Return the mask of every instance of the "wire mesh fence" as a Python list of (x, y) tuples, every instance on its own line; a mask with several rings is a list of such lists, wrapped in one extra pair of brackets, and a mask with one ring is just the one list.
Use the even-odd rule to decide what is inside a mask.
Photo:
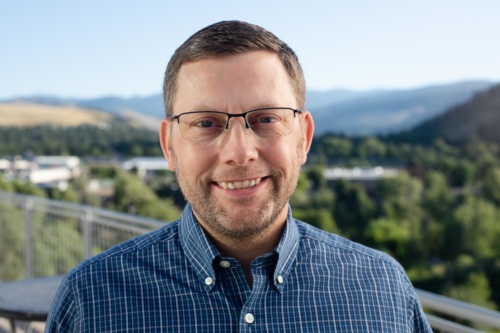
[(123, 241), (161, 227), (166, 222), (157, 220), (90, 207), (29, 196), (0, 192), (0, 281), (14, 280), (23, 278), (62, 275), (66, 273), (83, 259), (99, 253)]

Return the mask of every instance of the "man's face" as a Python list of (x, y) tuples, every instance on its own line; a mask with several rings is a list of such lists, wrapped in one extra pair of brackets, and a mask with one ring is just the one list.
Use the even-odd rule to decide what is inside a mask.
[[(222, 236), (234, 239), (243, 239), (281, 228), (286, 220), (288, 199), (292, 194), (296, 185), (301, 166), (306, 160), (313, 133), (313, 123), (309, 113), (296, 115), (292, 132), (285, 136), (272, 139), (264, 139), (257, 136), (249, 129), (245, 129), (244, 118), (231, 118), (228, 129), (219, 137), (210, 143), (190, 141), (182, 137), (178, 122), (163, 120), (160, 135), (163, 150), (171, 169), (176, 172), (179, 184), (199, 223), (211, 236)], [(173, 115), (191, 111), (209, 110), (231, 113), (240, 113), (264, 107), (284, 107), (297, 108), (296, 101), (289, 79), (277, 55), (262, 50), (236, 55), (210, 58), (184, 64), (179, 73), (177, 84), (178, 89), (173, 104)]]

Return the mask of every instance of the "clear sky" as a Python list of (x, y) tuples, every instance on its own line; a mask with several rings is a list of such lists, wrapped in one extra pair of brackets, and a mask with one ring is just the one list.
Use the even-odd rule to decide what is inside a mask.
[(297, 53), (305, 72), (308, 89), (319, 90), (342, 88), (361, 90), (380, 88), (406, 89), (427, 85), (479, 79), (500, 82), (500, 0), (427, 0), (413, 1), (391, 0), (336, 0), (324, 1), (266, 0), (242, 1), (228, 0), (194, 1), (173, 0), (122, 1), (114, 0), (52, 1), (23, 0), (19, 1), (2, 1), (0, 5), (0, 99), (38, 94), (66, 97), (89, 98), (112, 95), (124, 97), (144, 96), (160, 92), (165, 67), (174, 50), (194, 32), (216, 21), (232, 19), (244, 20), (263, 26), (288, 43)]

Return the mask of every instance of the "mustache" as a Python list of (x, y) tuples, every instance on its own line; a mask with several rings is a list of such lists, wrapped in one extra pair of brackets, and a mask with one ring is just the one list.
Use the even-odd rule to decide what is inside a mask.
[(220, 170), (214, 173), (209, 176), (210, 179), (219, 181), (224, 180), (234, 180), (249, 179), (260, 178), (270, 176), (277, 173), (270, 170), (265, 170), (261, 168), (241, 167), (232, 167), (231, 169), (225, 170)]

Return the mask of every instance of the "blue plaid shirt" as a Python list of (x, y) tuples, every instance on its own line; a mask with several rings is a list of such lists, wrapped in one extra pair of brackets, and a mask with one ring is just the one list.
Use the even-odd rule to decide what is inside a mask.
[(187, 205), (180, 219), (148, 234), (127, 241), (83, 262), (68, 274), (58, 291), (46, 325), (46, 332), (282, 332), (431, 332), (414, 290), (402, 267), (389, 256), (293, 219), (289, 210), (286, 228), (279, 244), (274, 251), (255, 259), (252, 264), (253, 286), (249, 286), (239, 263), (232, 258), (222, 257), (192, 216), (191, 207)]

